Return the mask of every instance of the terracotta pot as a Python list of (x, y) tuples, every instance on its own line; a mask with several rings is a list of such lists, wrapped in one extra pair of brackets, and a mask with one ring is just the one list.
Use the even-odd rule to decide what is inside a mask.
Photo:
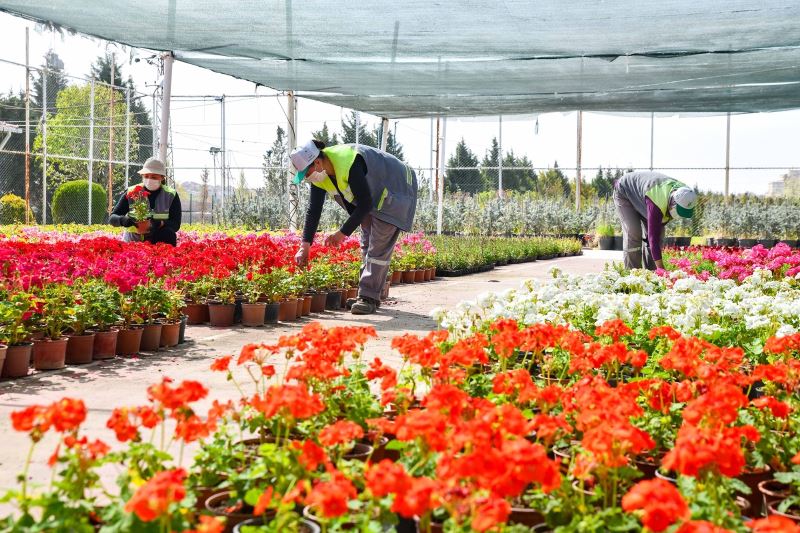
[(23, 344), (7, 346), (6, 354), (1, 376), (4, 378), (16, 378), (28, 376), (29, 371), (33, 343), (25, 343)]
[(312, 297), (311, 295), (307, 295), (302, 298), (303, 303), (302, 308), (302, 316), (306, 316), (310, 315), (311, 311)]
[(431, 272), (429, 268), (425, 268), (427, 269), (423, 269), (424, 275), (424, 281), (430, 281), (432, 277)]
[(172, 323), (166, 323), (162, 325), (160, 336), (160, 341), (159, 343), (161, 347), (170, 347), (177, 346), (179, 342), (181, 326), (181, 322), (179, 321)]
[(317, 292), (312, 295), (312, 299), (311, 310), (312, 313), (321, 313), (325, 311), (326, 304), (327, 294), (326, 292)]
[(343, 455), (343, 458), (352, 460), (365, 461), (372, 455), (373, 449), (371, 445), (359, 442), (356, 442), (351, 450)]
[(663, 455), (656, 457), (648, 456), (634, 459), (634, 463), (636, 467), (643, 475), (642, 479), (646, 480), (656, 478), (656, 472), (660, 466), (661, 459)]
[(34, 368), (37, 370), (54, 370), (64, 368), (65, 364), (67, 343), (67, 337), (54, 340), (46, 339), (34, 341), (33, 352)]
[(119, 330), (116, 345), (116, 355), (132, 355), (138, 353), (140, 349), (143, 328), (139, 327), (136, 327), (131, 329), (125, 329)]
[(432, 267), (429, 269), (430, 273), (430, 279), (433, 280), (436, 278), (436, 267)]
[(346, 299), (357, 298), (358, 292), (358, 287), (354, 287), (352, 288), (347, 289), (346, 294)]
[(282, 322), (295, 320), (296, 312), (296, 308), (297, 302), (293, 299), (289, 300), (284, 300), (280, 302), (279, 314), (278, 315), (278, 320)]
[(774, 515), (781, 516), (787, 518), (791, 520), (796, 524), (800, 524), (800, 510), (795, 507), (792, 507), (788, 510), (784, 512), (778, 510), (781, 501), (777, 501), (769, 504), (768, 507), (768, 515)]
[(420, 283), (425, 281), (425, 270), (415, 270), (414, 273), (414, 282), (416, 283)]
[(92, 362), (93, 358), (94, 342), (95, 334), (74, 335), (68, 336), (66, 355), (66, 364), (84, 364)]
[(246, 303), (242, 303), (242, 325), (248, 327), (260, 327), (264, 325), (266, 303), (256, 303), (252, 304)]
[(762, 508), (769, 510), (769, 506), (774, 503), (776, 504), (786, 498), (792, 495), (792, 491), (790, 486), (775, 480), (766, 480), (758, 483), (758, 491), (762, 499)]
[(278, 318), (280, 307), (280, 305), (277, 301), (272, 303), (268, 303), (265, 307), (265, 317), (264, 321), (269, 324), (273, 324), (278, 322)]
[(224, 533), (232, 533), (236, 525), (249, 519), (253, 519), (252, 508), (248, 506), (244, 507), (240, 510), (229, 512), (225, 510), (231, 506), (231, 491), (222, 491), (214, 494), (207, 498), (205, 505), (206, 510), (215, 516), (226, 517)]
[(0, 344), (0, 375), (2, 375), (2, 370), (6, 356), (7, 348), (7, 346), (3, 344)]
[(402, 283), (402, 272), (400, 271), (393, 271), (391, 275), (391, 280), (392, 284), (397, 284)]
[(206, 304), (201, 304), (193, 303), (187, 305), (184, 309), (184, 313), (188, 316), (187, 323), (190, 325), (195, 325), (207, 323), (210, 319), (209, 314), (209, 306)]
[(772, 470), (768, 467), (764, 468), (749, 472), (745, 472), (738, 477), (739, 480), (746, 484), (751, 491), (751, 494), (739, 494), (748, 501), (755, 516), (762, 516), (763, 498), (759, 491), (759, 483), (772, 479)]
[(302, 298), (295, 298), (296, 305), (295, 310), (295, 319), (298, 319), (302, 318), (303, 307), (304, 303), (304, 299)]
[(115, 356), (117, 343), (118, 330), (114, 329), (113, 330), (96, 332), (94, 337), (93, 354), (93, 360), (101, 360), (110, 359)]
[(528, 526), (530, 527), (545, 523), (545, 518), (539, 511), (524, 507), (516, 507), (512, 506), (511, 512), (508, 518), (508, 524), (518, 524)]
[(326, 301), (326, 310), (339, 310), (341, 307), (341, 295), (339, 291), (332, 291), (327, 294)]
[(414, 283), (415, 279), (415, 271), (411, 270), (407, 271), (403, 271), (402, 274), (402, 282), (405, 283)]
[(161, 336), (162, 324), (158, 323), (153, 324), (146, 324), (143, 329), (140, 346), (140, 351), (151, 352), (159, 352)]
[(209, 322), (212, 327), (231, 327), (234, 323), (234, 316), (236, 305), (234, 304), (209, 304)]

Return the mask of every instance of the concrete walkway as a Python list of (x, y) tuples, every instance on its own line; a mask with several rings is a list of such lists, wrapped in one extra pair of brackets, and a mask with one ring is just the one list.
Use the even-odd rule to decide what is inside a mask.
[[(280, 336), (298, 331), (303, 325), (316, 320), (327, 326), (362, 324), (375, 326), (379, 337), (368, 344), (365, 355), (368, 361), (377, 355), (388, 363), (399, 364), (400, 358), (390, 350), (391, 338), (408, 332), (424, 334), (437, 326), (427, 314), (435, 307), (449, 307), (484, 292), (517, 287), (526, 279), (546, 277), (553, 266), (570, 273), (587, 273), (600, 271), (608, 260), (621, 260), (621, 253), (589, 250), (580, 256), (499, 267), (489, 272), (457, 278), (440, 278), (432, 282), (392, 287), (389, 299), (374, 316), (356, 317), (347, 312), (327, 312), (287, 324), (262, 328), (215, 328), (191, 325), (186, 332), (187, 344), (155, 354), (101, 361), (78, 367), (71, 366), (59, 371), (41, 372), (27, 378), (0, 383), (0, 489), (14, 486), (29, 446), (28, 437), (11, 429), (9, 413), (32, 404), (46, 404), (64, 397), (82, 398), (90, 411), (82, 431), (91, 438), (100, 438), (114, 447), (115, 439), (112, 431), (105, 428), (106, 420), (115, 407), (146, 404), (146, 388), (166, 375), (176, 380), (193, 379), (205, 384), (212, 390), (203, 409), (214, 399), (239, 398), (236, 388), (221, 374), (208, 371), (209, 363), (219, 355), (238, 354), (244, 344), (256, 342), (273, 342)], [(34, 482), (47, 483), (50, 478), (50, 470), (45, 463), (57, 443), (51, 434), (38, 445), (29, 475)]]

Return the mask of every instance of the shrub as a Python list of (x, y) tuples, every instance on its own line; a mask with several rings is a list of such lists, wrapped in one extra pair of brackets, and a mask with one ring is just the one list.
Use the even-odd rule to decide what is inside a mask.
[[(24, 199), (16, 195), (10, 193), (0, 197), (0, 224), (18, 224), (25, 223), (25, 214), (26, 204)], [(34, 222), (32, 215), (31, 216), (31, 221)]]
[[(88, 180), (76, 180), (63, 183), (56, 191), (51, 204), (54, 224), (74, 223), (86, 224), (88, 213)], [(104, 187), (97, 183), (92, 183), (92, 224), (100, 224), (105, 221), (107, 196)]]

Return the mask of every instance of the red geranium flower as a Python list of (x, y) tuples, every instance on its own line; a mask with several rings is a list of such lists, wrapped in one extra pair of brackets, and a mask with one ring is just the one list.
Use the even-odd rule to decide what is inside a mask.
[(185, 497), (186, 493), (183, 483), (186, 478), (186, 472), (181, 468), (163, 471), (156, 474), (146, 484), (139, 487), (125, 506), (125, 512), (134, 513), (143, 521), (147, 522), (169, 513), (169, 508), (172, 503), (179, 502)]
[(320, 431), (319, 436), (319, 441), (323, 446), (330, 447), (351, 442), (364, 436), (364, 430), (357, 424), (353, 422), (345, 420), (341, 420), (327, 426)]
[(746, 523), (747, 527), (751, 529), (755, 533), (800, 533), (800, 526), (790, 519), (783, 516), (773, 515), (766, 518), (759, 519), (750, 521)]
[(660, 532), (665, 530), (677, 521), (689, 518), (690, 512), (687, 504), (676, 487), (667, 481), (660, 479), (653, 479), (639, 482), (631, 488), (622, 500), (622, 508), (627, 512), (642, 510), (641, 522), (647, 528), (655, 532)]

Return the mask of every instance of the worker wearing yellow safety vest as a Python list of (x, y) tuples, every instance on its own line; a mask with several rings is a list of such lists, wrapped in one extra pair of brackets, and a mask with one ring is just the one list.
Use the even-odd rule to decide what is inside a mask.
[(363, 261), (357, 300), (348, 302), (353, 314), (372, 314), (380, 304), (380, 296), (386, 280), (394, 247), (401, 231), (411, 231), (415, 213), (418, 187), (416, 175), (412, 169), (391, 154), (365, 145), (338, 145), (327, 147), (322, 141), (312, 140), (290, 153), (291, 162), (296, 172), (295, 185), (304, 180), (311, 185), (310, 200), (305, 219), (302, 244), (295, 257), (297, 264), (303, 266), (307, 265), (309, 250), (318, 226), (325, 198), (329, 195), (350, 214), (339, 230), (325, 239), (327, 246), (337, 246), (360, 225), (362, 230), (361, 243)]
[(663, 269), (661, 247), (665, 225), (673, 219), (682, 218), (688, 219), (692, 218), (697, 200), (696, 192), (681, 182), (663, 174), (651, 171), (628, 172), (615, 182), (613, 197), (622, 226), (623, 238), (624, 264), (626, 268), (641, 268), (643, 263), (648, 270)]
[[(166, 179), (166, 171), (164, 163), (160, 160), (154, 157), (148, 159), (139, 173), (142, 177), (142, 184), (129, 187), (121, 196), (111, 213), (109, 221), (112, 226), (125, 228), (123, 239), (127, 242), (139, 242), (164, 243), (175, 246), (177, 241), (177, 232), (180, 228), (182, 213), (180, 199), (176, 191), (164, 183)], [(143, 187), (150, 205), (151, 216), (145, 220), (135, 220), (130, 214), (129, 194), (138, 188)]]

